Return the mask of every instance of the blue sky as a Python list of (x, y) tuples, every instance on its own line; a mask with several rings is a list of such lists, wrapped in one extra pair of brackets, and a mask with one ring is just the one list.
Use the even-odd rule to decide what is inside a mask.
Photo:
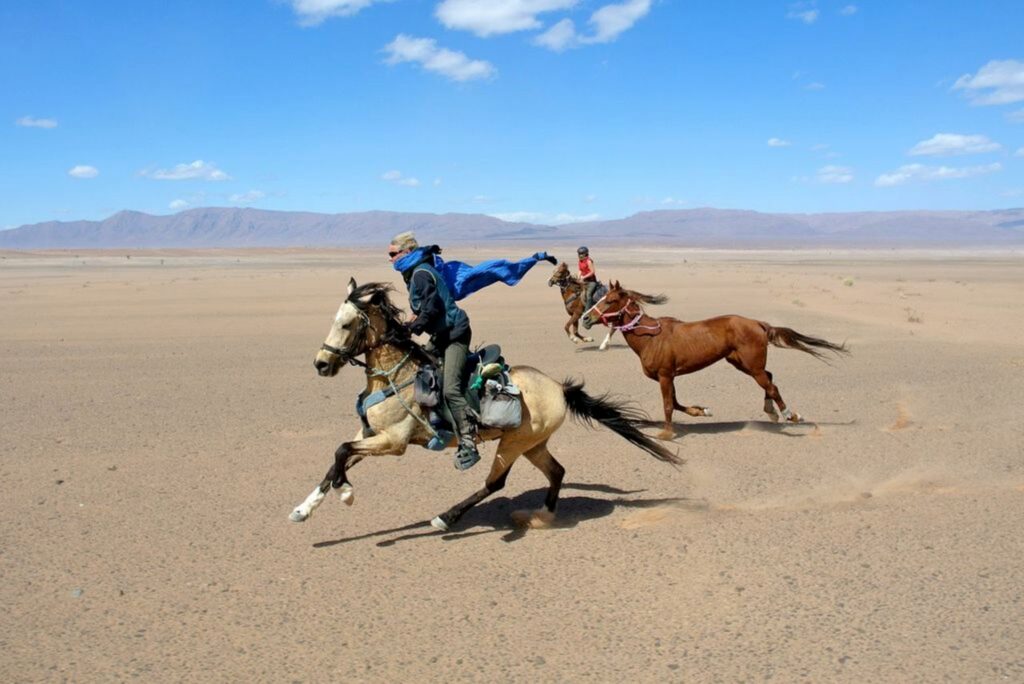
[(544, 223), (627, 216), (638, 211), (706, 206), (788, 212), (918, 209), (988, 209), (1024, 206), (1024, 1), (698, 2), (675, 0), (217, 0), (70, 2), (9, 0), (0, 4), (0, 229), (47, 220), (100, 219), (124, 208), (162, 215), (202, 205), (330, 212), (374, 210), (480, 213)]

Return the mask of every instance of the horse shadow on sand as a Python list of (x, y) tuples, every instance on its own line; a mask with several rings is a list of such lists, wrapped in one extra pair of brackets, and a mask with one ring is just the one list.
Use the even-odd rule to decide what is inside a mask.
[[(518, 525), (513, 521), (512, 512), (520, 510), (535, 510), (542, 507), (548, 488), (538, 488), (520, 494), (514, 498), (500, 497), (484, 502), (469, 510), (459, 522), (457, 531), (442, 532), (433, 528), (427, 520), (398, 527), (313, 544), (315, 549), (380, 537), (386, 537), (375, 543), (379, 547), (389, 547), (401, 542), (438, 537), (447, 542), (485, 534), (500, 534), (503, 542), (513, 542), (523, 538), (530, 531), (529, 527)], [(618, 498), (610, 499), (587, 496), (568, 496), (559, 499), (556, 517), (546, 530), (561, 530), (574, 528), (580, 523), (605, 517), (620, 509), (646, 509), (666, 506), (685, 510), (706, 511), (709, 507), (707, 501), (680, 497), (656, 498)], [(605, 485), (580, 483), (566, 483), (561, 491), (572, 490), (610, 494), (622, 497), (642, 493), (647, 490), (624, 490)]]
[[(692, 423), (673, 423), (676, 439), (691, 435), (714, 435), (749, 430), (774, 434), (789, 438), (803, 438), (820, 435), (820, 427), (848, 427), (854, 425), (857, 421), (808, 421), (800, 423), (781, 422), (777, 423), (765, 420), (745, 420), (743, 421), (720, 421)], [(639, 427), (646, 428), (661, 429), (664, 425), (664, 421), (652, 420), (639, 421)]]

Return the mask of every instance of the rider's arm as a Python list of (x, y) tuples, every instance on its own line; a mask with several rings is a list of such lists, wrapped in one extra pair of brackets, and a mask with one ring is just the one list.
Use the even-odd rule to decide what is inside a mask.
[(421, 334), (431, 322), (439, 318), (443, 319), (445, 315), (443, 303), (437, 291), (436, 285), (431, 274), (425, 271), (416, 271), (410, 281), (410, 299), (411, 307), (416, 318), (407, 325), (413, 334)]

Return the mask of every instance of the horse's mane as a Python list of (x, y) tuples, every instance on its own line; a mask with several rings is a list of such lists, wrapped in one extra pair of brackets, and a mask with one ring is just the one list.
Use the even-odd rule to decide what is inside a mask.
[(626, 290), (626, 292), (629, 296), (637, 301), (647, 304), (656, 305), (661, 305), (667, 303), (668, 298), (665, 294), (650, 295), (644, 294), (636, 291)]
[(366, 300), (378, 306), (389, 321), (397, 321), (401, 320), (402, 309), (392, 302), (390, 295), (394, 290), (393, 286), (388, 283), (376, 282), (369, 282), (355, 287), (347, 299), (358, 309), (365, 312), (366, 304), (361, 300)]

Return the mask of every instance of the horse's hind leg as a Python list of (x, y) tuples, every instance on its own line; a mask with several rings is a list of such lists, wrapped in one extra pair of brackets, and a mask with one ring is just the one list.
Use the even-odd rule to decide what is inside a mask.
[(471, 508), (492, 494), (503, 488), (512, 465), (521, 452), (510, 455), (499, 442), (498, 450), (492, 463), (491, 469), (482, 488), (464, 500), (430, 521), (431, 525), (438, 530), (447, 531)]
[(516, 511), (511, 515), (516, 523), (526, 527), (536, 528), (549, 526), (553, 520), (560, 490), (565, 471), (563, 466), (552, 456), (547, 446), (547, 439), (540, 444), (533, 447), (524, 454), (547, 478), (549, 482), (549, 487), (545, 501), (544, 508), (534, 511)]
[(735, 351), (725, 359), (733, 366), (752, 377), (764, 391), (764, 411), (774, 423), (779, 420), (779, 415), (775, 410), (773, 403), (778, 405), (783, 419), (787, 421), (797, 423), (802, 422), (803, 418), (799, 414), (788, 409), (777, 387), (774, 383), (772, 374), (765, 369), (766, 351), (752, 360), (746, 359)]
[(680, 411), (695, 417), (709, 417), (713, 415), (710, 409), (706, 407), (696, 405), (692, 406), (687, 406), (681, 405), (677, 400), (677, 396), (673, 379), (672, 392), (673, 409)]

